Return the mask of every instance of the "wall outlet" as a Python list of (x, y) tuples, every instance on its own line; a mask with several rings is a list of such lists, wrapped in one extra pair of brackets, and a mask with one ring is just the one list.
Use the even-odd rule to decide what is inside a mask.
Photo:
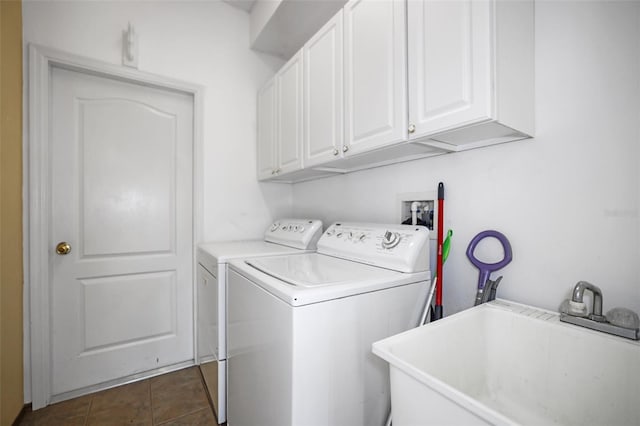
[(417, 218), (419, 219), (419, 224), (426, 223), (426, 227), (430, 230), (430, 238), (435, 240), (437, 235), (436, 231), (437, 223), (437, 191), (426, 191), (424, 192), (419, 192), (398, 194), (397, 198), (398, 204), (398, 223), (403, 223), (407, 221), (411, 224), (412, 217), (411, 206), (414, 201), (419, 203)]

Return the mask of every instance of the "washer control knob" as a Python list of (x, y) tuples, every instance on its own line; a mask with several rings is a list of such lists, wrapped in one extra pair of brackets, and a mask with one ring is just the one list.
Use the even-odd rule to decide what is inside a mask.
[(302, 233), (305, 231), (305, 227), (302, 225), (301, 224), (298, 228), (298, 230), (301, 234)]
[(364, 241), (366, 237), (366, 234), (362, 233), (359, 237), (358, 240), (360, 241)]
[(273, 232), (279, 228), (279, 224), (278, 222), (274, 222), (271, 227), (270, 230), (272, 232)]
[(384, 235), (381, 243), (382, 247), (386, 249), (390, 249), (396, 247), (399, 243), (401, 239), (400, 235), (396, 232), (386, 231)]

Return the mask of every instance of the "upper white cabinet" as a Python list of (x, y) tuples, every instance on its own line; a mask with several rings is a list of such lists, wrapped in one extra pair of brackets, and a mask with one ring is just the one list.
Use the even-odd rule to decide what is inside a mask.
[(343, 115), (343, 18), (341, 10), (321, 29), (303, 46), (304, 67), (304, 138), (304, 166), (309, 167), (326, 163), (341, 156), (344, 136)]
[(534, 55), (533, 1), (468, 0), (442, 1), (408, 0), (408, 80), (410, 140), (419, 140), (427, 137), (426, 143), (453, 151), (520, 139), (533, 135)]
[(275, 178), (281, 175), (302, 169), (302, 131), (303, 127), (302, 98), (303, 85), (302, 80), (302, 53), (300, 50), (258, 93), (257, 172), (259, 180)]
[(300, 50), (276, 75), (277, 108), (276, 119), (277, 124), (276, 131), (277, 161), (276, 174), (287, 173), (302, 169), (302, 156), (303, 116), (302, 107), (303, 85), (303, 68), (302, 54)]
[(534, 0), (350, 0), (339, 13), (323, 26), (259, 93), (258, 171), (260, 179), (295, 182), (323, 176), (522, 139), (534, 136)]
[(351, 154), (355, 154), (406, 140), (407, 131), (406, 72), (406, 4), (404, 0), (383, 1), (375, 0), (352, 0), (344, 6), (345, 92), (345, 143), (343, 149)]
[(276, 121), (275, 117), (276, 111), (276, 79), (274, 77), (265, 84), (258, 93), (257, 106), (257, 121), (258, 125), (257, 134), (257, 174), (259, 180), (264, 180), (273, 176), (277, 168), (276, 149)]

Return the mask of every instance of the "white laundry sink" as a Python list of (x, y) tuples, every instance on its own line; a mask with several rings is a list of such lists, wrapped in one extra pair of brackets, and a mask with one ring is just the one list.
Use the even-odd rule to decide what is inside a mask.
[(508, 425), (640, 425), (640, 343), (560, 322), (556, 313), (502, 300), (497, 300), (459, 313), (438, 321), (374, 343), (373, 352), (390, 363), (393, 426), (414, 425), (460, 425), (485, 424)]

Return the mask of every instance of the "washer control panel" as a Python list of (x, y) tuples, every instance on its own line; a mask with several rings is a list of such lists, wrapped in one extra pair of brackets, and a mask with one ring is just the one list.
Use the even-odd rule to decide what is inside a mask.
[(318, 243), (318, 252), (333, 256), (404, 272), (414, 272), (429, 270), (429, 230), (423, 226), (374, 224), (362, 223), (333, 223), (324, 233)]
[(318, 241), (322, 234), (322, 223), (320, 220), (304, 219), (281, 219), (273, 222), (267, 229), (265, 233), (265, 241), (271, 242), (291, 247), (307, 250), (315, 250)]

